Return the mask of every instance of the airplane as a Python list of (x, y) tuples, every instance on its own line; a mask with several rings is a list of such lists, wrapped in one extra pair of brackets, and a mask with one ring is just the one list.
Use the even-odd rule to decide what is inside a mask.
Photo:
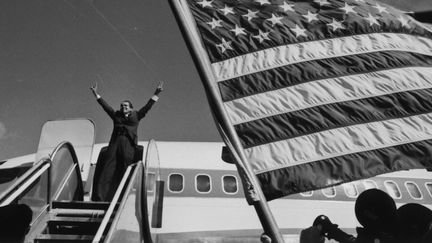
[[(73, 119), (47, 122), (42, 129), (38, 152), (2, 161), (0, 165), (0, 207), (12, 203), (25, 203), (33, 209), (33, 221), (24, 242), (132, 242), (259, 242), (259, 237), (263, 232), (260, 222), (253, 208), (247, 205), (239, 176), (234, 165), (222, 160), (223, 142), (194, 142), (140, 141), (143, 151), (142, 161), (129, 166), (112, 202), (90, 202), (91, 184), (98, 158), (106, 143), (94, 144), (94, 124), (88, 119)], [(309, 227), (318, 215), (324, 214), (345, 231), (355, 235), (355, 228), (360, 225), (355, 218), (354, 209), (355, 200), (362, 191), (371, 188), (378, 188), (392, 196), (398, 207), (409, 202), (416, 202), (432, 208), (432, 183), (429, 172), (425, 170), (411, 170), (385, 174), (328, 188), (291, 195), (268, 202), (286, 243), (299, 241), (299, 235), (302, 229)]]

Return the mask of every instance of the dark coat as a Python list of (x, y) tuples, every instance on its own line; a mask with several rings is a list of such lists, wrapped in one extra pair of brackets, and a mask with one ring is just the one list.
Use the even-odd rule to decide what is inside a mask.
[(139, 122), (142, 118), (144, 118), (147, 113), (151, 108), (155, 102), (155, 100), (151, 99), (147, 102), (147, 104), (137, 111), (135, 110), (132, 111), (128, 118), (125, 117), (123, 113), (119, 110), (115, 111), (103, 98), (99, 98), (97, 101), (111, 118), (113, 120), (113, 124), (114, 128), (110, 139), (110, 143), (114, 142), (117, 136), (122, 133), (126, 133), (126, 135), (130, 140), (132, 144), (136, 146), (138, 141), (138, 138), (137, 134)]

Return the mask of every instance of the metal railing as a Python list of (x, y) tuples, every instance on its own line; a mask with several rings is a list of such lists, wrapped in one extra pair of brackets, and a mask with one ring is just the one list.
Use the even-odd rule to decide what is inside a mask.
[[(110, 205), (110, 208), (118, 207), (115, 213), (111, 211), (106, 213), (104, 220), (106, 223), (99, 228), (97, 236), (94, 238), (93, 243), (100, 242), (110, 243), (111, 242), (118, 242), (125, 237), (132, 241), (140, 242), (144, 241), (149, 243), (153, 242), (151, 229), (151, 223), (153, 207), (156, 199), (148, 201), (148, 196), (153, 197), (156, 192), (156, 180), (159, 175), (159, 159), (155, 141), (149, 141), (145, 155), (145, 162), (140, 161), (135, 164), (128, 167), (130, 170), (122, 179), (123, 184), (120, 185), (116, 192), (116, 195)], [(123, 229), (126, 224), (128, 227), (127, 237)], [(155, 177), (149, 177), (149, 173), (154, 173)], [(112, 220), (111, 224), (107, 224), (111, 218)], [(151, 179), (155, 182), (152, 183)], [(151, 191), (150, 195), (147, 194)]]
[[(0, 206), (4, 206), (13, 203), (23, 203), (29, 206), (33, 212), (33, 219), (31, 223), (32, 224), (38, 220), (41, 215), (50, 210), (53, 198), (55, 199), (64, 190), (66, 190), (66, 185), (70, 182), (70, 178), (74, 175), (73, 171), (77, 171), (76, 178), (76, 190), (79, 194), (83, 194), (81, 177), (79, 172), (78, 163), (73, 146), (67, 142), (62, 142), (54, 149), (50, 157), (46, 157), (41, 159), (32, 167), (22, 175), (0, 195)], [(69, 166), (66, 166), (65, 171), (54, 171), (57, 170), (63, 169), (57, 165), (64, 163), (61, 159), (65, 156), (70, 157)], [(63, 156), (59, 156), (61, 152)], [(56, 176), (59, 178), (52, 178)], [(55, 186), (53, 184), (55, 180)]]
[[(120, 217), (123, 216), (124, 210), (127, 202), (130, 198), (129, 197), (130, 195), (134, 195), (134, 196), (139, 198), (140, 194), (136, 194), (141, 188), (140, 186), (142, 183), (142, 179), (143, 165), (141, 161), (139, 161), (135, 166), (132, 173), (131, 174), (130, 179), (125, 187), (124, 193), (121, 201), (118, 207), (117, 213), (114, 218), (111, 225), (110, 229), (107, 234), (105, 240), (105, 242), (110, 242), (112, 241), (117, 230), (117, 227), (120, 220)], [(138, 210), (140, 209), (136, 208), (132, 211)], [(134, 191), (134, 186), (137, 191)], [(131, 216), (136, 218), (136, 215)], [(136, 185), (140, 185), (138, 187), (135, 187)], [(137, 206), (136, 203), (135, 206)], [(132, 215), (127, 215), (130, 216)]]
[(9, 204), (16, 200), (21, 195), (35, 182), (39, 179), (42, 174), (50, 168), (51, 164), (51, 160), (48, 158), (43, 158), (27, 171), (13, 184), (6, 190), (1, 194), (0, 199), (0, 206), (4, 206)]
[(62, 192), (64, 192), (66, 187), (71, 180), (72, 177), (75, 176), (76, 192), (78, 193), (78, 197), (66, 198), (60, 198), (67, 200), (67, 199), (74, 200), (83, 200), (83, 196), (84, 192), (80, 169), (75, 151), (71, 143), (67, 142), (62, 142), (55, 148), (50, 157), (51, 163), (53, 168), (53, 172), (51, 178), (53, 185), (52, 195), (52, 200), (58, 200)]
[[(135, 166), (135, 164), (133, 165), (128, 166), (122, 179), (117, 189), (111, 202), (99, 227), (99, 228), (94, 237), (92, 243), (97, 243), (102, 242), (104, 241), (103, 237), (106, 230), (110, 230), (107, 227), (110, 220), (113, 216), (115, 212), (114, 211), (120, 199), (127, 184), (126, 183), (131, 180), (129, 180), (130, 176), (128, 176), (132, 173), (136, 174), (135, 171), (132, 171)], [(117, 210), (116, 213), (118, 212)], [(116, 216), (119, 214), (115, 215)]]

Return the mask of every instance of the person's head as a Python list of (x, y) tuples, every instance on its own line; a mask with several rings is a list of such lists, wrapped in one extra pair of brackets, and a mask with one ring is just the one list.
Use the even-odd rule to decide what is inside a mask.
[(0, 208), (0, 242), (19, 243), (24, 242), (26, 234), (29, 232), (29, 229), (32, 218), (32, 211), (30, 207), (24, 204), (10, 204)]
[(419, 242), (421, 238), (425, 236), (430, 230), (430, 227), (432, 223), (432, 210), (420, 204), (414, 203), (408, 203), (398, 208), (397, 211), (398, 218), (401, 225), (400, 230), (400, 237), (407, 242)]
[(370, 189), (361, 193), (357, 199), (355, 205), (355, 213), (357, 218), (360, 223), (365, 229), (377, 232), (382, 232), (393, 233), (397, 231), (397, 226), (396, 205), (393, 199), (386, 193), (380, 190), (376, 189)]
[(124, 100), (126, 101), (121, 102), (120, 106), (120, 110), (122, 113), (127, 114), (131, 112), (133, 108), (133, 107), (132, 103), (128, 100)]
[(271, 239), (267, 234), (263, 233), (260, 238), (261, 243), (271, 243), (272, 241)]

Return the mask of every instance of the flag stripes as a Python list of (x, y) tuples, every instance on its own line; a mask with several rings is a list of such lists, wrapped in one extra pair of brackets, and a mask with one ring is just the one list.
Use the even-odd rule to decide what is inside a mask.
[(432, 139), (432, 113), (396, 119), (361, 124), (323, 131), (316, 133), (276, 142), (269, 143), (250, 148), (244, 150), (249, 162), (256, 173), (261, 173), (263, 172), (325, 159), (335, 157), (403, 144), (418, 141)]
[(346, 56), (333, 58), (329, 58), (298, 63), (243, 76), (220, 82), (218, 84), (222, 98), (224, 102), (233, 100), (260, 93), (274, 90), (305, 82), (359, 73), (363, 73), (383, 70), (391, 68), (406, 67), (414, 66), (418, 67), (427, 66), (432, 66), (432, 56), (423, 55), (409, 52), (387, 51), (385, 52), (379, 52)]
[(392, 33), (373, 33), (366, 34), (307, 42), (284, 45), (254, 52), (227, 59), (223, 61), (211, 64), (214, 73), (218, 82), (249, 74), (258, 72), (291, 64), (319, 59), (383, 51), (401, 51), (412, 52), (432, 56), (432, 39), (404, 34)]
[(307, 163), (298, 165), (260, 173), (256, 174), (259, 180), (268, 200), (274, 199), (302, 191), (308, 191), (323, 188), (328, 186), (370, 177), (381, 174), (399, 170), (429, 167), (432, 154), (432, 140), (423, 140), (425, 141), (414, 142), (396, 146), (373, 150), (320, 160), (313, 163)]
[(226, 102), (224, 104), (231, 121), (234, 125), (276, 115), (322, 105), (353, 100), (361, 99), (410, 90), (423, 89), (432, 88), (432, 67), (411, 67), (407, 68), (391, 69), (377, 72), (366, 73), (308, 82), (269, 92), (265, 92), (235, 100)]
[(405, 117), (412, 115), (418, 115), (432, 111), (432, 89), (426, 89), (397, 93), (365, 99), (343, 102), (320, 106), (269, 117), (262, 119), (236, 125), (235, 129), (241, 141), (244, 148), (248, 148), (272, 142), (284, 140), (325, 130), (354, 125), (366, 122), (372, 122)]

